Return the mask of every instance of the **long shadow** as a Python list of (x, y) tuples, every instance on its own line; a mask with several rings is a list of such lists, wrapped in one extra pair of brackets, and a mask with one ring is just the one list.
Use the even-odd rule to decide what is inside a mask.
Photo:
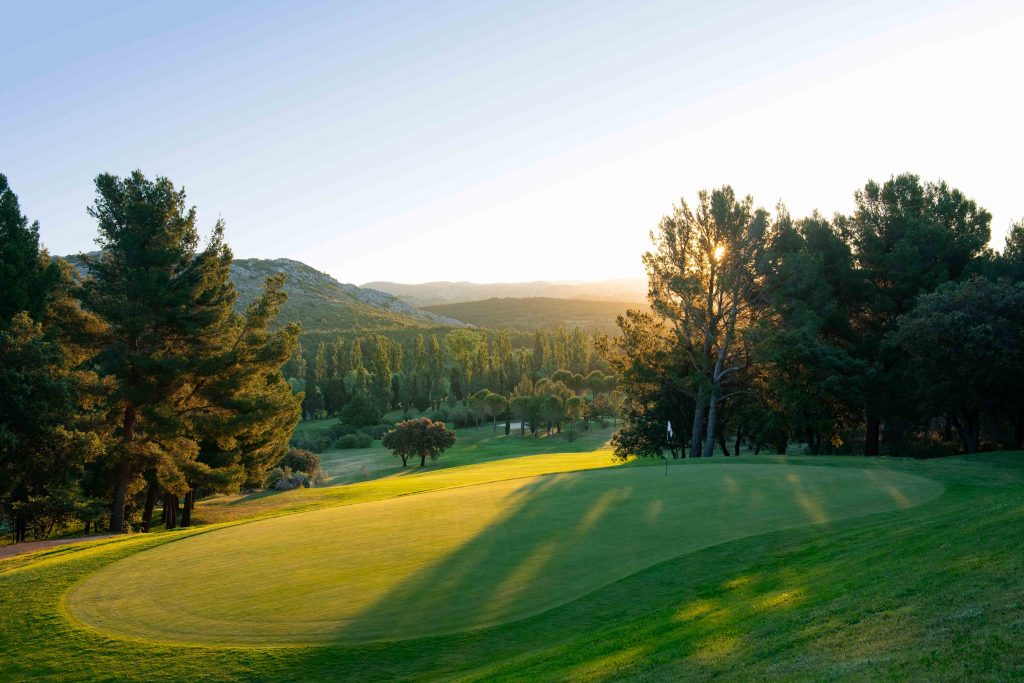
[[(704, 466), (675, 468), (667, 477), (654, 467), (548, 476), (526, 481), (507, 498), (502, 514), (481, 528), (466, 543), (391, 587), (386, 594), (346, 621), (334, 634), (334, 642), (347, 643), (406, 639), (471, 630), (528, 617), (577, 598), (601, 586), (692, 549), (769, 531), (808, 524), (827, 524), (837, 514), (844, 518), (860, 514), (831, 501), (844, 486), (855, 485), (862, 471), (821, 468), (767, 466), (755, 476), (747, 469), (733, 471)], [(881, 508), (901, 507), (911, 499), (889, 480), (884, 493), (894, 502)], [(722, 519), (735, 521), (725, 533), (701, 537), (702, 529)], [(683, 502), (689, 517), (681, 518), (677, 508)]]

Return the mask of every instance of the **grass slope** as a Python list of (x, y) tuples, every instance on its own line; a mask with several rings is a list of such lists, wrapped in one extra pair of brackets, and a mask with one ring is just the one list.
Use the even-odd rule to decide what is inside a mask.
[[(124, 538), (0, 561), (0, 678), (7, 680), (237, 680), (385, 679), (516, 680), (810, 680), (1012, 680), (1024, 677), (1024, 596), (1021, 592), (1024, 551), (1024, 453), (1002, 453), (929, 461), (841, 458), (742, 458), (725, 462), (674, 464), (685, 469), (710, 467), (727, 474), (755, 464), (815, 464), (806, 473), (849, 468), (923, 475), (944, 485), (942, 496), (915, 507), (751, 536), (677, 556), (539, 614), (507, 624), (462, 633), (393, 642), (280, 648), (164, 645), (113, 637), (73, 625), (62, 606), (68, 591), (115, 562), (207, 532), (199, 529)], [(185, 622), (197, 616), (204, 608), (181, 605), (174, 617)], [(178, 563), (173, 563), (152, 589), (177, 582)], [(300, 613), (306, 606), (296, 594), (290, 608)], [(641, 463), (632, 466), (654, 476), (658, 470)], [(697, 528), (709, 520), (695, 517), (689, 523)]]
[[(650, 468), (623, 468), (511, 480), (287, 516), (204, 534), (112, 564), (76, 588), (67, 600), (74, 617), (105, 632), (155, 640), (207, 643), (269, 644), (390, 640), (460, 631), (519, 619), (571, 600), (668, 558), (743, 536), (914, 505), (940, 494), (943, 487), (928, 479), (892, 472), (776, 465), (675, 467), (667, 477)], [(168, 566), (175, 566), (176, 586), (159, 589)], [(175, 618), (182, 608), (195, 612), (189, 620)], [(304, 597), (301, 609), (294, 608), (295, 594)]]
[(646, 309), (646, 304), (614, 301), (600, 301), (537, 297), (533, 298), (491, 298), (486, 300), (427, 306), (423, 310), (463, 321), (478, 327), (492, 329), (513, 329), (527, 331), (538, 329), (556, 329), (562, 326), (569, 327), (580, 326), (589, 331), (597, 331), (608, 334), (615, 334), (619, 331), (615, 321), (630, 308)]
[(372, 448), (328, 451), (322, 454), (322, 465), (333, 484), (350, 483), (355, 485), (296, 490), (285, 492), (261, 492), (244, 496), (222, 496), (203, 501), (196, 508), (195, 517), (201, 523), (215, 523), (371, 501), (437, 490), (538, 475), (606, 467), (615, 464), (611, 451), (603, 447), (613, 431), (595, 429), (570, 442), (563, 436), (524, 439), (513, 436), (495, 435), (485, 429), (460, 429), (456, 446), (425, 468), (413, 467), (402, 468), (390, 452), (378, 446)]

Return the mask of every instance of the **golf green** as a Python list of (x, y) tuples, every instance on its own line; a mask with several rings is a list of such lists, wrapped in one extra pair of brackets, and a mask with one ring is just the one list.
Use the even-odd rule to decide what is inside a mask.
[(941, 494), (943, 487), (930, 479), (892, 471), (776, 464), (702, 463), (661, 468), (643, 467), (585, 471), (495, 482), (288, 515), (191, 536), (117, 561), (78, 583), (66, 597), (65, 608), (78, 621), (108, 634), (167, 642), (245, 645), (348, 643), (403, 639), (457, 632), (520, 619), (569, 601), (666, 559), (742, 537), (917, 505)]

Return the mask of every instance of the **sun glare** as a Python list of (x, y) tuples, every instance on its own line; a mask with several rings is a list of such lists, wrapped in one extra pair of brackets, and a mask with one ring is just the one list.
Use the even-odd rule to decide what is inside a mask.
[(724, 245), (718, 245), (714, 251), (714, 259), (717, 261), (721, 261), (724, 255), (726, 250)]

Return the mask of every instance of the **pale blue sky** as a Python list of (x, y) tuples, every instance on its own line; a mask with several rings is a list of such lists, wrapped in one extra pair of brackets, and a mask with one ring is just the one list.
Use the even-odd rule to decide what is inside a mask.
[(648, 231), (678, 198), (727, 181), (770, 208), (781, 198), (796, 212), (850, 210), (852, 193), (865, 179), (908, 170), (949, 180), (993, 210), (998, 237), (1011, 219), (1024, 215), (1021, 132), (1024, 2), (891, 1), (825, 2), (494, 2), (288, 3), (250, 2), (21, 3), (5, 8), (5, 57), (0, 63), (0, 163), (30, 217), (41, 221), (43, 241), (56, 254), (91, 249), (95, 226), (86, 214), (96, 173), (141, 170), (184, 184), (205, 228), (222, 215), (236, 256), (297, 257), (346, 281), (593, 279), (639, 275)]

